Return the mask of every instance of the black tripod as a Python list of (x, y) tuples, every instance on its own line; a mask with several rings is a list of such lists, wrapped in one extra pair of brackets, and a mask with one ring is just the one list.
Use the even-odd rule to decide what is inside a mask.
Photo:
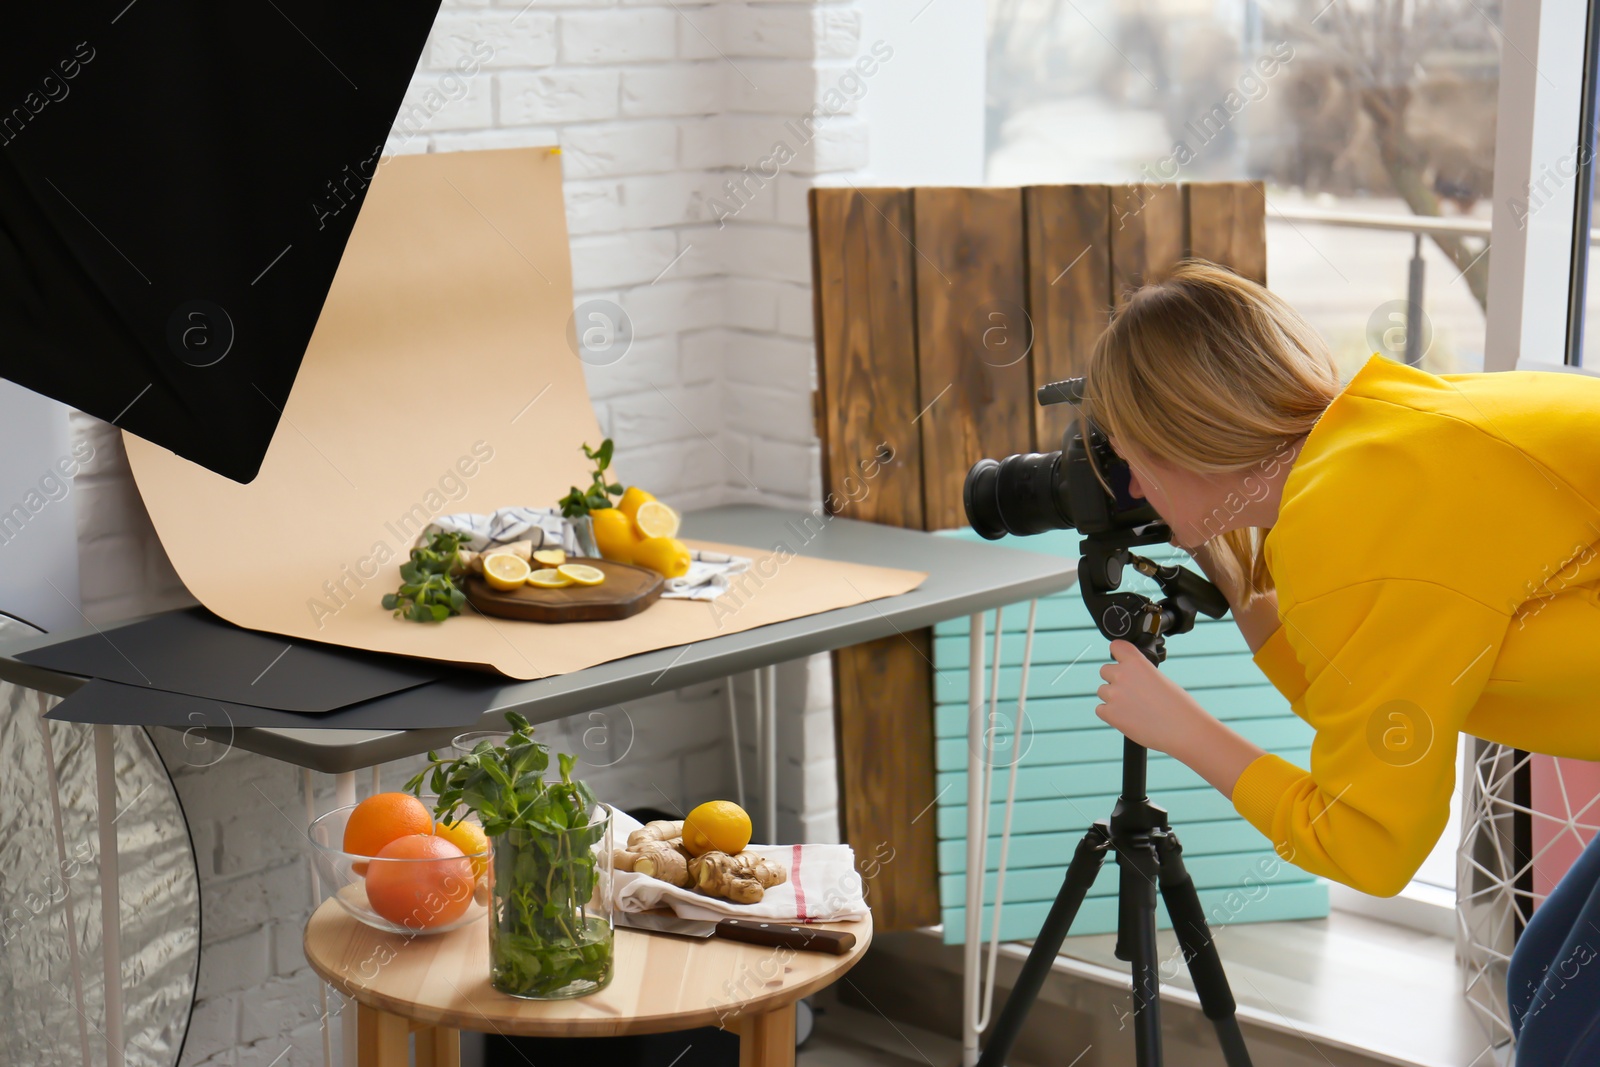
[[(1162, 1063), (1155, 911), (1157, 888), (1165, 903), (1206, 1017), (1213, 1021), (1228, 1067), (1250, 1067), (1251, 1061), (1235, 1016), (1235, 1003), (1193, 884), (1182, 862), (1181, 847), (1164, 810), (1146, 797), (1146, 748), (1125, 739), (1121, 793), (1108, 820), (1097, 820), (1076, 848), (1060, 890), (980, 1058), (978, 1067), (1002, 1067), (1056, 958), (1078, 910), (1102, 866), (1108, 849), (1114, 849), (1119, 869), (1117, 959), (1131, 962), (1136, 1056), (1139, 1067), (1159, 1067)], [(1216, 587), (1181, 567), (1163, 567), (1129, 552), (1129, 546), (1165, 542), (1169, 531), (1160, 526), (1093, 536), (1083, 541), (1078, 576), (1086, 602), (1103, 636), (1131, 641), (1157, 667), (1165, 658), (1164, 635), (1190, 631), (1197, 611), (1219, 619), (1229, 608)], [(1167, 597), (1158, 602), (1132, 592), (1114, 593), (1126, 565), (1155, 580)]]

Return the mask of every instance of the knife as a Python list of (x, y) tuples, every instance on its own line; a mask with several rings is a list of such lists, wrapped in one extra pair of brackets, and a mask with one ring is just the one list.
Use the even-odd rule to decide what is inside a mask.
[(617, 926), (688, 937), (705, 938), (715, 936), (755, 944), (842, 955), (854, 948), (857, 939), (852, 933), (778, 921), (730, 918), (715, 921), (691, 919), (670, 915), (616, 911), (613, 917)]

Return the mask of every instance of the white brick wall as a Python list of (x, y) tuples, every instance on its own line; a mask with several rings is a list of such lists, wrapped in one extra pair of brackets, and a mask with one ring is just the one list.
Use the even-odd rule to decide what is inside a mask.
[[(819, 453), (809, 416), (814, 373), (805, 190), (814, 181), (843, 181), (867, 162), (866, 125), (854, 115), (850, 62), (867, 51), (856, 1), (825, 3), (566, 2), (540, 6), (447, 0), (387, 148), (393, 154), (560, 144), (577, 300), (610, 299), (630, 316), (636, 340), (621, 362), (586, 370), (602, 430), (616, 439), (618, 474), (685, 510), (732, 501), (820, 507)], [(235, 750), (214, 766), (197, 766), (175, 733), (156, 732), (195, 830), (205, 912), (199, 999), (183, 1061), (196, 1067), (320, 1064), (319, 987), (299, 951), (309, 892), (300, 851), (304, 807), (298, 769)], [(597, 792), (626, 806), (684, 807), (735, 791), (724, 687), (714, 682), (612, 709), (605, 724), (581, 716), (540, 730), (558, 748), (582, 753)], [(117, 432), (85, 416), (74, 416), (74, 431), (93, 438), (96, 460), (77, 482), (84, 612), (97, 623), (191, 602), (159, 545), (132, 484)], [(837, 833), (828, 660), (821, 656), (779, 666), (780, 839), (833, 840)], [(756, 770), (750, 677), (736, 679), (747, 786), (753, 790)], [(384, 788), (398, 788), (416, 760), (382, 768)], [(317, 806), (332, 806), (332, 781), (319, 774)]]

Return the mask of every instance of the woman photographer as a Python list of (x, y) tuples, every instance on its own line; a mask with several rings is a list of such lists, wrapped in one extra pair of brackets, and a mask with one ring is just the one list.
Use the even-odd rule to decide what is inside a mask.
[[(1120, 306), (1092, 352), (1082, 414), (1099, 424), (1132, 471), (1131, 493), (1146, 498), (1227, 597), (1257, 665), (1315, 731), (1308, 771), (1257, 747), (1211, 715), (1125, 641), (1113, 641), (1096, 714), (1133, 740), (1183, 761), (1225, 795), (1286, 861), (1373, 895), (1394, 896), (1408, 883), (1445, 828), (1456, 775), (1458, 732), (1553, 756), (1600, 758), (1600, 378), (1552, 373), (1433, 374), (1373, 355), (1344, 386), (1325, 343), (1291, 307), (1262, 287), (1205, 261), (1186, 261)], [(1520, 1063), (1551, 1067), (1600, 1062), (1600, 839), (1599, 834), (1531, 918), (1512, 956), (1507, 987)]]

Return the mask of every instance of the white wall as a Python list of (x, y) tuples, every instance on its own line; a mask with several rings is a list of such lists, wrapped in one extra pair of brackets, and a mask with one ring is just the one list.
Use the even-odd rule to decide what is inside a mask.
[(871, 131), (872, 152), (866, 179), (873, 185), (980, 185), (984, 183), (984, 132), (986, 83), (986, 4), (954, 0), (862, 0), (863, 19), (862, 40), (868, 43), (881, 40), (893, 50), (893, 57), (861, 100), (860, 115)]
[[(810, 508), (821, 504), (819, 453), (809, 414), (814, 375), (806, 188), (815, 181), (861, 180), (869, 149), (859, 107), (907, 55), (903, 50), (865, 76), (855, 62), (872, 47), (857, 3), (572, 3), (534, 6), (447, 2), (388, 147), (392, 153), (560, 144), (577, 301), (607, 299), (626, 311), (636, 338), (622, 361), (586, 369), (601, 427), (617, 441), (617, 473), (684, 510), (738, 500)], [(155, 731), (190, 818), (201, 870), (204, 940), (198, 1004), (183, 1062), (188, 1066), (320, 1064), (318, 987), (298, 947), (309, 895), (296, 820), (304, 810), (297, 769), (238, 751), (196, 758), (174, 733)], [(555, 746), (585, 755), (585, 774), (601, 794), (621, 804), (670, 808), (735, 793), (724, 691), (714, 682), (609, 710), (604, 725), (582, 716), (542, 730)], [(83, 611), (97, 623), (191, 602), (158, 543), (132, 483), (116, 430), (75, 413), (73, 437), (95, 451), (75, 490)], [(780, 839), (831, 840), (837, 835), (828, 660), (815, 657), (780, 667)], [(755, 770), (749, 677), (738, 679), (749, 784)], [(416, 761), (382, 768), (383, 788), (398, 788)], [(332, 803), (330, 781), (318, 775), (318, 807)], [(609, 729), (611, 748), (594, 748), (596, 725)]]
[(78, 612), (78, 564), (75, 532), (76, 478), (91, 453), (88, 443), (81, 443), (75, 454), (69, 431), (69, 408), (6, 381), (0, 381), (0, 504), (0, 609), (50, 631), (83, 624)]
[[(635, 338), (621, 361), (585, 369), (602, 429), (617, 441), (617, 474), (683, 509), (746, 501), (810, 509), (821, 505), (819, 450), (809, 414), (815, 381), (806, 190), (811, 184), (968, 183), (982, 181), (982, 6), (936, 0), (923, 11), (882, 0), (786, 3), (476, 3), (447, 1), (388, 146), (391, 154), (560, 144), (577, 303), (602, 299), (625, 311)], [(183, 1064), (287, 1067), (321, 1062), (318, 986), (299, 950), (309, 891), (300, 851), (302, 800), (298, 769), (239, 751), (195, 753), (175, 733), (155, 731), (190, 818), (201, 871), (204, 939), (198, 1003)], [(717, 681), (540, 728), (552, 745), (583, 756), (583, 773), (604, 796), (625, 806), (682, 807), (735, 793), (724, 686)], [(94, 452), (73, 487), (83, 613), (99, 623), (191, 603), (159, 544), (131, 480), (117, 430), (74, 412), (71, 440)], [(835, 840), (837, 831), (830, 664), (820, 656), (779, 666), (780, 840)], [(750, 678), (737, 678), (747, 785), (755, 788)], [(398, 788), (415, 760), (382, 767), (382, 788)], [(316, 804), (332, 806), (331, 782), (318, 775)]]

